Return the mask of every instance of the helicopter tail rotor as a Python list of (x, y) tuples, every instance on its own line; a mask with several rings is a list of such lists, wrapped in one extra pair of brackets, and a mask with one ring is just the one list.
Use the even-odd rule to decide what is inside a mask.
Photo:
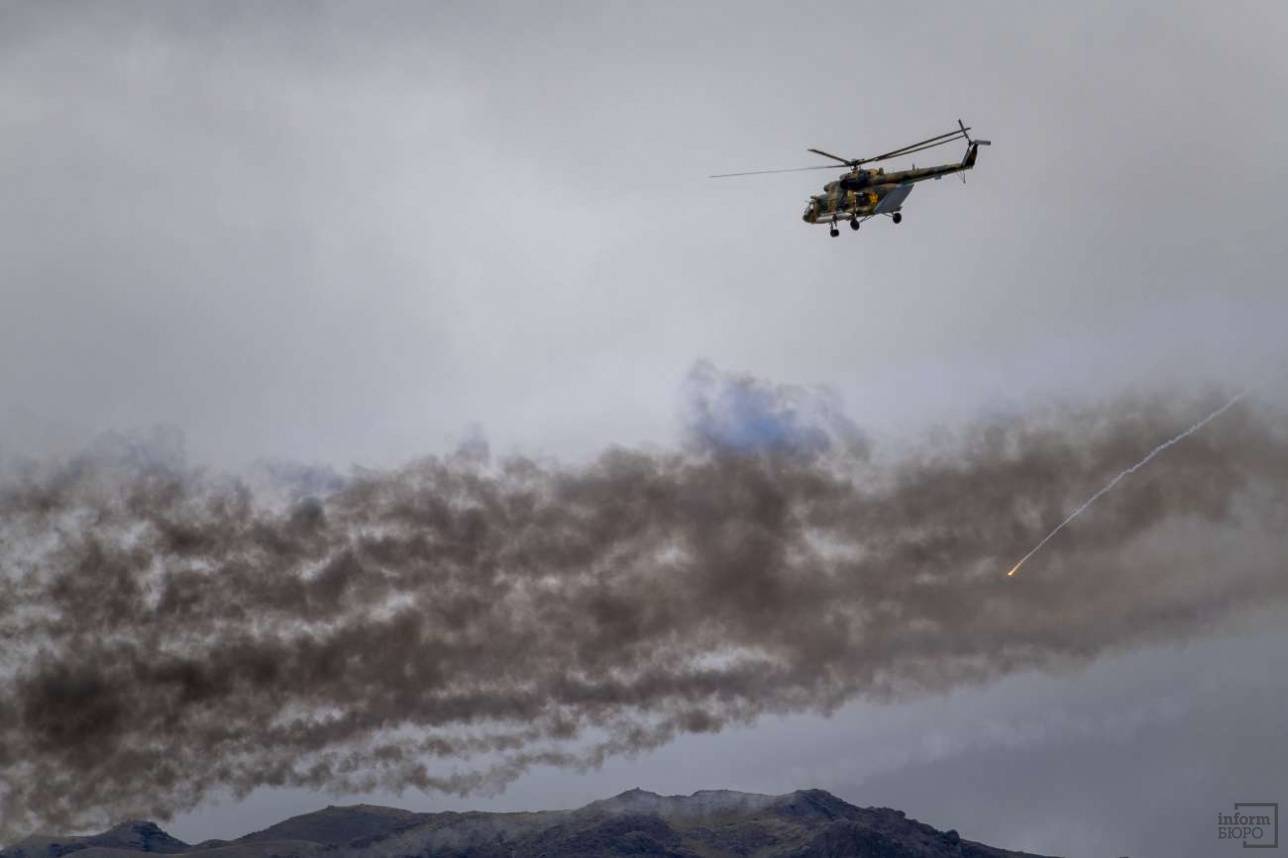
[(957, 133), (970, 145), (982, 145), (986, 146), (991, 145), (991, 141), (975, 138), (971, 138), (969, 134), (969, 127), (965, 126), (962, 120), (959, 118), (958, 122), (960, 130)]
[[(975, 138), (971, 138), (969, 134), (969, 127), (965, 126), (963, 121), (959, 118), (958, 122), (960, 131), (959, 129), (958, 135), (968, 143), (968, 149), (962, 163), (963, 168), (969, 168), (973, 166), (976, 160), (977, 156), (978, 147), (991, 145), (991, 141)], [(963, 182), (965, 181), (965, 177), (963, 173)]]

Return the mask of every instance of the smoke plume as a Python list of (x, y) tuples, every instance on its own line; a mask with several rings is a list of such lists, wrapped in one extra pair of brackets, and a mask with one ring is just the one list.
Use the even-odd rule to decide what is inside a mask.
[(713, 731), (769, 713), (826, 712), (853, 698), (892, 699), (1088, 659), (1110, 650), (1202, 632), (1214, 624), (1288, 601), (1284, 568), (1288, 443), (1278, 419), (1245, 401), (1169, 452), (1167, 462), (1123, 483), (1014, 579), (998, 574), (1092, 490), (1222, 400), (1134, 399), (983, 423), (896, 457), (874, 457), (863, 435), (826, 397), (697, 368), (691, 378), (690, 435), (677, 452), (610, 449), (583, 466), (489, 456), (485, 443), (389, 471), (268, 470), (291, 489), (275, 492), (189, 467), (171, 445), (159, 456), (121, 439), (70, 461), (28, 464), (0, 484), (0, 817), (8, 835), (38, 827), (92, 826), (123, 815), (165, 816), (221, 792), (284, 784), (349, 791), (411, 788), (459, 793), (498, 789), (533, 765), (580, 767), (658, 746), (680, 733)]

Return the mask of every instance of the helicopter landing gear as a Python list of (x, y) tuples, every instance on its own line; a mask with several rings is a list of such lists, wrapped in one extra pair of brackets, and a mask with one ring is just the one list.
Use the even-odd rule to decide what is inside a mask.
[(895, 224), (899, 224), (902, 220), (902, 215), (899, 211), (892, 214), (892, 220)]
[(858, 231), (860, 228), (860, 220), (856, 217), (852, 217), (849, 222), (850, 228), (855, 231)]
[(839, 236), (839, 231), (836, 220), (834, 219), (830, 222), (829, 232), (830, 236), (834, 238)]

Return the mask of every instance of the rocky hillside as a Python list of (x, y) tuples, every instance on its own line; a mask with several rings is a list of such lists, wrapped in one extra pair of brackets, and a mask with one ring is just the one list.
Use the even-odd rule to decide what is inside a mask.
[(614, 856), (663, 856), (670, 858), (1007, 858), (1027, 856), (961, 839), (955, 831), (942, 832), (888, 808), (857, 808), (819, 789), (774, 796), (722, 791), (701, 791), (689, 796), (665, 796), (634, 790), (575, 810), (519, 813), (421, 813), (367, 805), (332, 807), (290, 819), (232, 841), (211, 841), (191, 846), (172, 837), (150, 822), (130, 821), (98, 835), (62, 837), (33, 836), (0, 851), (0, 858), (56, 858), (76, 852), (76, 858), (139, 858), (144, 853), (193, 854), (194, 858), (561, 858), (610, 858)]

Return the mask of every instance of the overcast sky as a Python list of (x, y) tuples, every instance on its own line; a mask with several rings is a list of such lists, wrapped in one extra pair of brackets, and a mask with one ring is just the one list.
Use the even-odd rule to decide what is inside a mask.
[[(828, 387), (884, 450), (908, 436), (1050, 401), (1252, 385), (1262, 401), (1285, 401), (1288, 132), (1288, 9), (1278, 4), (860, 4), (117, 3), (0, 3), (0, 458), (74, 451), (104, 432), (177, 426), (192, 462), (234, 472), (264, 460), (378, 468), (445, 451), (481, 432), (494, 449), (583, 461), (611, 445), (675, 445), (685, 376), (698, 360), (772, 381)], [(1218, 856), (1214, 815), (1237, 801), (1288, 801), (1284, 617), (1271, 613), (1193, 640), (1119, 655), (1057, 675), (1016, 675), (994, 685), (895, 705), (853, 704), (830, 719), (800, 716), (678, 743), (591, 774), (536, 769), (500, 796), (460, 799), (418, 794), (374, 798), (419, 809), (566, 807), (633, 786), (673, 793), (720, 787), (773, 792), (820, 786), (858, 803), (896, 806), (931, 823), (999, 846), (1065, 855)], [(829, 171), (711, 181), (709, 173), (813, 164), (807, 146), (858, 157), (951, 129), (959, 116), (992, 142), (964, 186), (955, 178), (916, 187), (899, 227), (882, 218), (834, 239), (799, 216)], [(189, 840), (240, 834), (294, 812), (365, 798), (265, 791), (178, 817), (170, 829)], [(958, 160), (954, 146), (915, 156), (920, 165)]]

